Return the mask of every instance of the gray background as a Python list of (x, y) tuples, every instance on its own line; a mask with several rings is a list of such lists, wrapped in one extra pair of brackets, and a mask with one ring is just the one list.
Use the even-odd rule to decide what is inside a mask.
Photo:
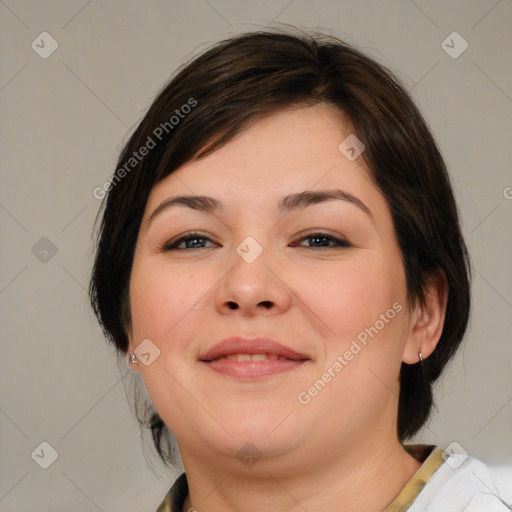
[[(345, 39), (397, 72), (423, 111), (436, 136), (452, 174), (462, 216), (464, 233), (474, 262), (474, 302), (472, 323), (463, 347), (439, 384), (437, 412), (417, 440), (444, 446), (455, 440), (474, 456), (496, 466), (511, 461), (512, 393), (511, 378), (512, 274), (510, 270), (512, 195), (511, 151), (512, 115), (512, 78), (510, 55), (512, 48), (512, 1), (333, 1), (275, 0), (262, 2), (227, 0), (161, 1), (72, 1), (48, 2), (0, 0), (0, 26), (2, 70), (0, 76), (2, 184), (0, 195), (1, 244), (0, 293), (2, 333), (0, 427), (0, 509), (5, 512), (38, 510), (123, 511), (153, 511), (176, 473), (148, 469), (138, 429), (125, 399), (121, 375), (128, 370), (123, 361), (119, 370), (114, 352), (108, 348), (88, 306), (85, 290), (91, 266), (91, 233), (99, 202), (92, 193), (110, 177), (123, 142), (174, 70), (209, 44), (239, 32), (285, 23), (330, 33)], [(45, 471), (30, 455), (45, 440), (58, 452), (58, 459)], [(457, 58), (451, 58), (441, 43), (456, 30), (470, 46)], [(34, 41), (47, 52), (51, 43), (38, 36), (45, 30), (58, 42), (58, 49), (44, 60), (30, 45)], [(452, 53), (460, 50), (463, 41), (447, 39)], [(51, 456), (44, 450), (38, 460)]]

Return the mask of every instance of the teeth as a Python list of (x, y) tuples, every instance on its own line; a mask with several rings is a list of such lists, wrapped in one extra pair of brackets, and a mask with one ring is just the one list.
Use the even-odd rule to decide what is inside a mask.
[(224, 357), (227, 359), (239, 362), (253, 361), (260, 362), (270, 360), (270, 361), (281, 360), (287, 360), (287, 358), (273, 354), (267, 354), (264, 353), (260, 354), (230, 354)]

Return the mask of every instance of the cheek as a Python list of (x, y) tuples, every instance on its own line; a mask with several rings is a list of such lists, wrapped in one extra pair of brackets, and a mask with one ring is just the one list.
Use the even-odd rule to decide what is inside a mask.
[(295, 282), (300, 297), (330, 329), (330, 334), (341, 346), (358, 335), (362, 330), (377, 323), (381, 327), (380, 316), (390, 310), (389, 316), (394, 316), (393, 304), (397, 302), (402, 304), (405, 297), (405, 285), (400, 268), (396, 269), (379, 260), (370, 258), (365, 261), (351, 261), (344, 264), (320, 265), (313, 271), (302, 271), (296, 275)]
[(133, 268), (130, 284), (130, 296), (132, 315), (132, 326), (135, 343), (140, 337), (161, 340), (177, 322), (193, 309), (200, 299), (202, 290), (197, 287), (198, 280), (190, 273), (174, 271), (156, 264), (148, 264)]
[[(308, 304), (330, 329), (329, 337), (324, 340), (325, 353), (324, 359), (320, 361), (323, 373), (319, 373), (302, 387), (301, 391), (313, 397), (305, 410), (313, 416), (323, 417), (323, 425), (335, 438), (340, 429), (348, 433), (356, 426), (375, 424), (384, 407), (398, 395), (397, 384), (401, 361), (401, 351), (406, 338), (406, 292), (405, 279), (400, 264), (390, 265), (383, 261), (369, 260), (364, 264), (349, 263), (335, 267), (327, 275), (317, 272), (316, 281), (304, 274), (300, 287), (304, 290), (314, 290), (308, 297)], [(327, 409), (330, 415), (324, 415)]]
[(203, 325), (204, 313), (197, 304), (204, 300), (208, 300), (207, 289), (212, 287), (215, 280), (210, 279), (211, 283), (205, 282), (206, 276), (170, 268), (152, 261), (134, 265), (130, 283), (130, 296), (132, 312), (132, 326), (133, 340), (135, 347), (148, 338), (159, 348), (159, 355), (150, 366), (140, 368), (145, 387), (153, 405), (169, 427), (178, 429), (173, 411), (180, 410), (186, 415), (188, 410), (191, 416), (197, 415), (189, 396), (183, 389), (193, 389), (194, 385), (191, 360), (187, 352), (194, 349), (191, 343), (195, 336), (197, 327)]

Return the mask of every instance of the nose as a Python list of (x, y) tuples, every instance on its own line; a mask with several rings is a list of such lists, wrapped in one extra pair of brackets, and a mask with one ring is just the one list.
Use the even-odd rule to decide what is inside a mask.
[(272, 253), (271, 248), (265, 248), (255, 260), (245, 259), (240, 254), (235, 252), (231, 262), (232, 266), (221, 282), (216, 294), (216, 308), (223, 314), (232, 314), (236, 311), (239, 315), (250, 317), (259, 315), (270, 316), (281, 314), (290, 308), (291, 300), (291, 291), (286, 282), (284, 259)]

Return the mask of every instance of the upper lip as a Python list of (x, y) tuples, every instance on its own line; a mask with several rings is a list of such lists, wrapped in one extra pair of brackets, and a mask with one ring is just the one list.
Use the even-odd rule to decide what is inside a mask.
[(294, 360), (305, 360), (310, 358), (306, 355), (298, 352), (268, 337), (257, 337), (249, 338), (236, 336), (224, 339), (199, 356), (200, 361), (210, 361), (232, 354), (269, 354), (283, 357)]

